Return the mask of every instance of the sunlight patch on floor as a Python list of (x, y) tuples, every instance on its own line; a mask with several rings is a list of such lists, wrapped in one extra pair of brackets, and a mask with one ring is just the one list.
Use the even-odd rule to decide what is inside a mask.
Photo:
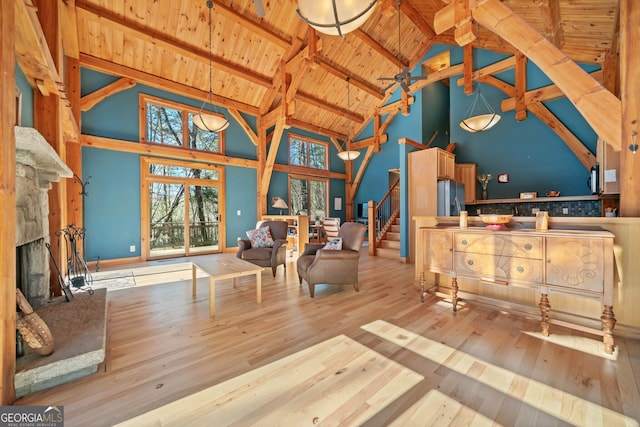
[(615, 347), (613, 354), (606, 354), (604, 351), (604, 344), (601, 340), (597, 340), (586, 337), (567, 335), (552, 333), (548, 336), (544, 336), (541, 332), (532, 332), (522, 331), (527, 335), (568, 348), (596, 356), (611, 360), (617, 360), (618, 354), (618, 347)]
[(350, 425), (362, 425), (425, 378), (421, 375), (345, 336), (340, 335), (281, 359), (121, 423), (119, 427), (169, 425), (183, 426), (198, 425), (216, 425), (289, 426), (323, 424), (328, 425), (339, 425), (345, 422)]
[(362, 329), (454, 371), (487, 385), (514, 399), (518, 399), (528, 405), (573, 425), (598, 425), (607, 426), (612, 425), (639, 426), (638, 422), (626, 416), (555, 388), (486, 362), (475, 357), (379, 319), (361, 327)]

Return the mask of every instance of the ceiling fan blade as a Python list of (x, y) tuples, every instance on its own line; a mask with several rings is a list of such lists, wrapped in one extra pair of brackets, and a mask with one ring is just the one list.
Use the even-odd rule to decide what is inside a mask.
[(392, 83), (386, 86), (383, 90), (383, 92), (385, 92), (395, 85), (397, 83), (395, 82)]
[(379, 77), (381, 78), (377, 78), (377, 80), (394, 80), (395, 82), (395, 78), (391, 77)]
[(401, 74), (407, 75), (411, 74), (409, 72), (409, 67), (405, 67), (400, 73)]
[(262, 0), (254, 0), (253, 2), (255, 7), (257, 16), (261, 18), (265, 16), (265, 11)]
[(428, 76), (408, 76), (407, 75), (406, 80), (423, 80), (428, 79)]
[(402, 81), (400, 84), (403, 90), (407, 93), (411, 92), (409, 87), (405, 81)]

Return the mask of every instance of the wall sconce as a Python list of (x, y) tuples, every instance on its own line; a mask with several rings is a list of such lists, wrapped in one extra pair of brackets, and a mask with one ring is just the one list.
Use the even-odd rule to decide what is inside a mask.
[(638, 150), (637, 137), (637, 131), (633, 131), (631, 132), (632, 142), (629, 146), (629, 150), (634, 154), (636, 154)]

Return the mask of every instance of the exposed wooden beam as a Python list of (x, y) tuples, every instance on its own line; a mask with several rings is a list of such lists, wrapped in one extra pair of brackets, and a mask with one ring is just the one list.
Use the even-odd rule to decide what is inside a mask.
[(428, 73), (427, 79), (419, 80), (414, 83), (410, 85), (410, 93), (414, 93), (419, 90), (437, 81), (444, 80), (456, 75), (462, 74), (464, 71), (464, 64), (457, 64), (441, 70), (434, 72)]
[(298, 92), (297, 99), (303, 102), (329, 112), (331, 112), (344, 117), (351, 116), (351, 120), (356, 123), (364, 123), (364, 117), (360, 114), (348, 110), (337, 105), (333, 105), (329, 104), (325, 101), (312, 95), (306, 93)]
[(0, 405), (5, 406), (11, 405), (15, 399), (14, 377), (16, 368), (16, 293), (14, 284), (16, 283), (16, 227), (12, 226), (16, 223), (16, 148), (14, 130), (16, 122), (16, 95), (15, 88), (16, 36), (15, 3), (22, 3), (23, 0), (1, 0), (0, 5), (0, 88), (0, 159), (0, 217), (6, 226), (0, 227), (0, 294), (0, 346), (2, 350), (0, 356)]
[(497, 0), (485, 0), (478, 3), (472, 9), (473, 18), (481, 24), (503, 38), (521, 51), (541, 69), (556, 84), (561, 88), (596, 133), (615, 149), (619, 150), (621, 146), (621, 132), (622, 110), (621, 101), (572, 61), (562, 52), (504, 4)]
[(253, 71), (214, 55), (210, 57), (208, 50), (187, 45), (164, 34), (133, 23), (124, 21), (107, 9), (96, 7), (82, 1), (76, 1), (78, 14), (86, 19), (110, 26), (134, 38), (163, 48), (175, 54), (183, 56), (192, 60), (208, 64), (210, 59), (214, 68), (267, 88), (272, 87), (272, 82), (269, 77), (257, 74)]
[(559, 135), (576, 156), (581, 163), (582, 163), (586, 170), (590, 170), (592, 166), (596, 164), (596, 158), (572, 132), (546, 107), (541, 102), (538, 102), (527, 105), (528, 110), (534, 114), (550, 128)]
[(294, 118), (286, 118), (286, 125), (295, 127), (301, 129), (305, 130), (329, 137), (335, 137), (343, 140), (347, 138), (348, 135), (337, 132), (333, 130), (314, 125), (298, 120)]
[[(377, 137), (374, 136), (366, 138), (356, 141), (355, 141), (350, 144), (350, 148), (353, 150), (360, 150), (368, 147), (374, 144)], [(385, 133), (380, 133), (377, 139), (380, 145), (388, 142), (388, 135)], [(398, 113), (397, 109), (396, 112), (392, 113), (395, 117)]]
[(350, 81), (353, 86), (361, 90), (378, 99), (382, 99), (386, 96), (380, 92), (378, 88), (367, 83), (351, 75), (347, 71), (343, 71), (339, 70), (322, 58), (319, 58), (319, 64), (322, 70), (326, 71), (344, 81), (348, 76), (352, 77)]
[(622, 97), (623, 119), (620, 131), (623, 142), (620, 155), (621, 159), (621, 172), (620, 183), (621, 189), (620, 210), (621, 216), (630, 217), (640, 217), (640, 182), (638, 178), (640, 174), (640, 155), (631, 151), (632, 144), (640, 144), (640, 101), (638, 97), (640, 90), (640, 61), (637, 44), (640, 39), (640, 10), (636, 0), (620, 0), (620, 51), (621, 65), (620, 82)]
[(515, 95), (516, 105), (515, 109), (516, 111), (515, 117), (517, 121), (524, 121), (527, 117), (527, 109), (524, 98), (526, 92), (527, 80), (527, 74), (526, 70), (527, 60), (525, 55), (518, 51), (515, 56), (516, 60), (515, 73), (515, 85), (516, 97)]
[(67, 99), (63, 82), (51, 52), (47, 44), (42, 27), (38, 19), (37, 10), (31, 0), (12, 1), (14, 9), (16, 35), (15, 40), (15, 49), (16, 59), (31, 85), (35, 88), (44, 96), (54, 94), (60, 98), (64, 105), (61, 119), (63, 136), (66, 141), (77, 141), (79, 134), (79, 128), (71, 110)]
[(77, 18), (75, 4), (75, 0), (64, 0), (60, 2), (61, 10), (61, 24), (63, 48), (65, 56), (67, 56), (75, 59), (79, 59), (79, 46), (78, 37)]
[(559, 0), (539, 0), (538, 3), (542, 20), (543, 28), (543, 35), (558, 48), (561, 49), (564, 44), (564, 35), (563, 31)]
[(435, 32), (432, 25), (428, 21), (424, 19), (421, 13), (415, 9), (411, 3), (407, 1), (403, 1), (400, 7), (402, 12), (406, 15), (409, 19), (423, 34), (427, 39), (431, 39), (435, 36)]
[(254, 21), (239, 13), (230, 7), (220, 2), (214, 2), (214, 11), (219, 14), (258, 35), (273, 44), (284, 50), (289, 49), (291, 45), (291, 40), (290, 40), (270, 31), (262, 24)]
[(257, 146), (258, 144), (258, 136), (244, 118), (239, 111), (233, 108), (229, 108), (228, 111), (231, 116), (238, 122), (245, 132), (249, 138), (252, 143)]
[(82, 111), (88, 111), (100, 102), (108, 97), (137, 85), (136, 84), (135, 80), (123, 77), (87, 95), (83, 96), (80, 100), (80, 107)]
[[(384, 115), (390, 113), (396, 113), (400, 110), (402, 109), (402, 101), (399, 100), (383, 106), (378, 108), (378, 112), (380, 115)], [(415, 102), (415, 98), (411, 96), (408, 100), (409, 105), (411, 105)]]
[[(524, 95), (524, 105), (536, 102), (545, 102), (565, 97), (565, 95), (557, 85), (553, 84), (528, 91)], [(501, 106), (501, 111), (506, 112), (515, 109), (516, 100), (514, 97), (508, 98), (502, 101)], [(599, 82), (603, 81), (603, 70), (599, 70), (591, 73), (591, 76)]]
[(464, 88), (463, 92), (467, 95), (474, 93), (473, 74), (474, 63), (473, 50), (473, 45), (468, 44), (463, 47), (463, 59), (464, 73), (462, 79)]
[(321, 178), (338, 179), (346, 179), (347, 175), (344, 173), (335, 172), (324, 170), (295, 166), (280, 164), (274, 164), (273, 171), (279, 172), (283, 172), (291, 174), (297, 174)]
[(277, 152), (284, 132), (285, 126), (284, 120), (279, 120), (276, 124), (273, 137), (270, 144), (268, 153), (266, 157), (265, 167), (260, 180), (260, 198), (266, 198), (268, 191), (274, 167)]
[[(132, 78), (138, 82), (162, 90), (166, 90), (195, 99), (204, 101), (208, 101), (210, 96), (208, 92), (170, 80), (121, 65), (107, 61), (85, 54), (81, 53), (80, 57), (81, 65), (84, 67), (105, 73), (122, 77)], [(253, 106), (213, 94), (211, 97), (212, 102), (218, 105), (230, 108), (234, 108), (246, 113), (258, 116), (258, 108)]]
[[(370, 144), (367, 148), (354, 179), (350, 186), (350, 194), (354, 195), (357, 194), (358, 189), (365, 171), (374, 153), (374, 146)], [(352, 162), (346, 162), (349, 163), (354, 163)]]
[(198, 151), (185, 150), (179, 147), (175, 147), (152, 143), (140, 143), (83, 134), (81, 137), (81, 143), (83, 146), (136, 154), (160, 157), (168, 157), (180, 160), (192, 161), (215, 164), (228, 165), (250, 168), (257, 168), (258, 164), (256, 160), (252, 160), (234, 157), (213, 153)]
[(357, 38), (393, 65), (402, 68), (410, 66), (405, 62), (399, 62), (399, 59), (391, 52), (390, 52), (370, 36), (361, 29), (357, 29), (346, 36), (348, 37), (352, 35)]
[[(510, 69), (514, 68), (516, 64), (516, 59), (515, 55), (497, 62), (478, 69), (473, 72), (472, 78), (475, 82), (485, 75), (490, 75), (497, 74)], [(457, 86), (463, 86), (465, 83), (464, 77), (457, 80)]]

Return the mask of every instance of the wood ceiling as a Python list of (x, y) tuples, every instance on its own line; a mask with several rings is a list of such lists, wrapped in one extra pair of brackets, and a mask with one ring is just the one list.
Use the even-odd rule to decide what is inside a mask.
[[(401, 5), (400, 53), (398, 49), (398, 18), (396, 0), (379, 0), (371, 17), (357, 30), (341, 38), (311, 31), (296, 13), (297, 0), (262, 0), (266, 13), (262, 19), (256, 15), (253, 0), (215, 0), (212, 14), (213, 90), (218, 103), (254, 115), (263, 115), (284, 105), (283, 99), (287, 100), (285, 111), (290, 123), (333, 136), (347, 135), (348, 129), (347, 111), (351, 110), (352, 130), (359, 130), (366, 125), (378, 108), (385, 104), (396, 87), (386, 93), (382, 92), (387, 82), (378, 81), (378, 77), (395, 75), (401, 66), (415, 67), (434, 43), (454, 45), (453, 28), (437, 36), (433, 31), (434, 15), (451, 0), (402, 0)], [(78, 52), (81, 65), (140, 80), (149, 75), (202, 91), (206, 96), (209, 86), (209, 51), (208, 10), (205, 0), (75, 0)], [(575, 62), (603, 63), (610, 54), (617, 52), (619, 0), (503, 0), (505, 4)], [(479, 36), (474, 45), (499, 52), (514, 52), (513, 47), (486, 28), (479, 28)], [(350, 106), (347, 105), (347, 75), (351, 76)]]

